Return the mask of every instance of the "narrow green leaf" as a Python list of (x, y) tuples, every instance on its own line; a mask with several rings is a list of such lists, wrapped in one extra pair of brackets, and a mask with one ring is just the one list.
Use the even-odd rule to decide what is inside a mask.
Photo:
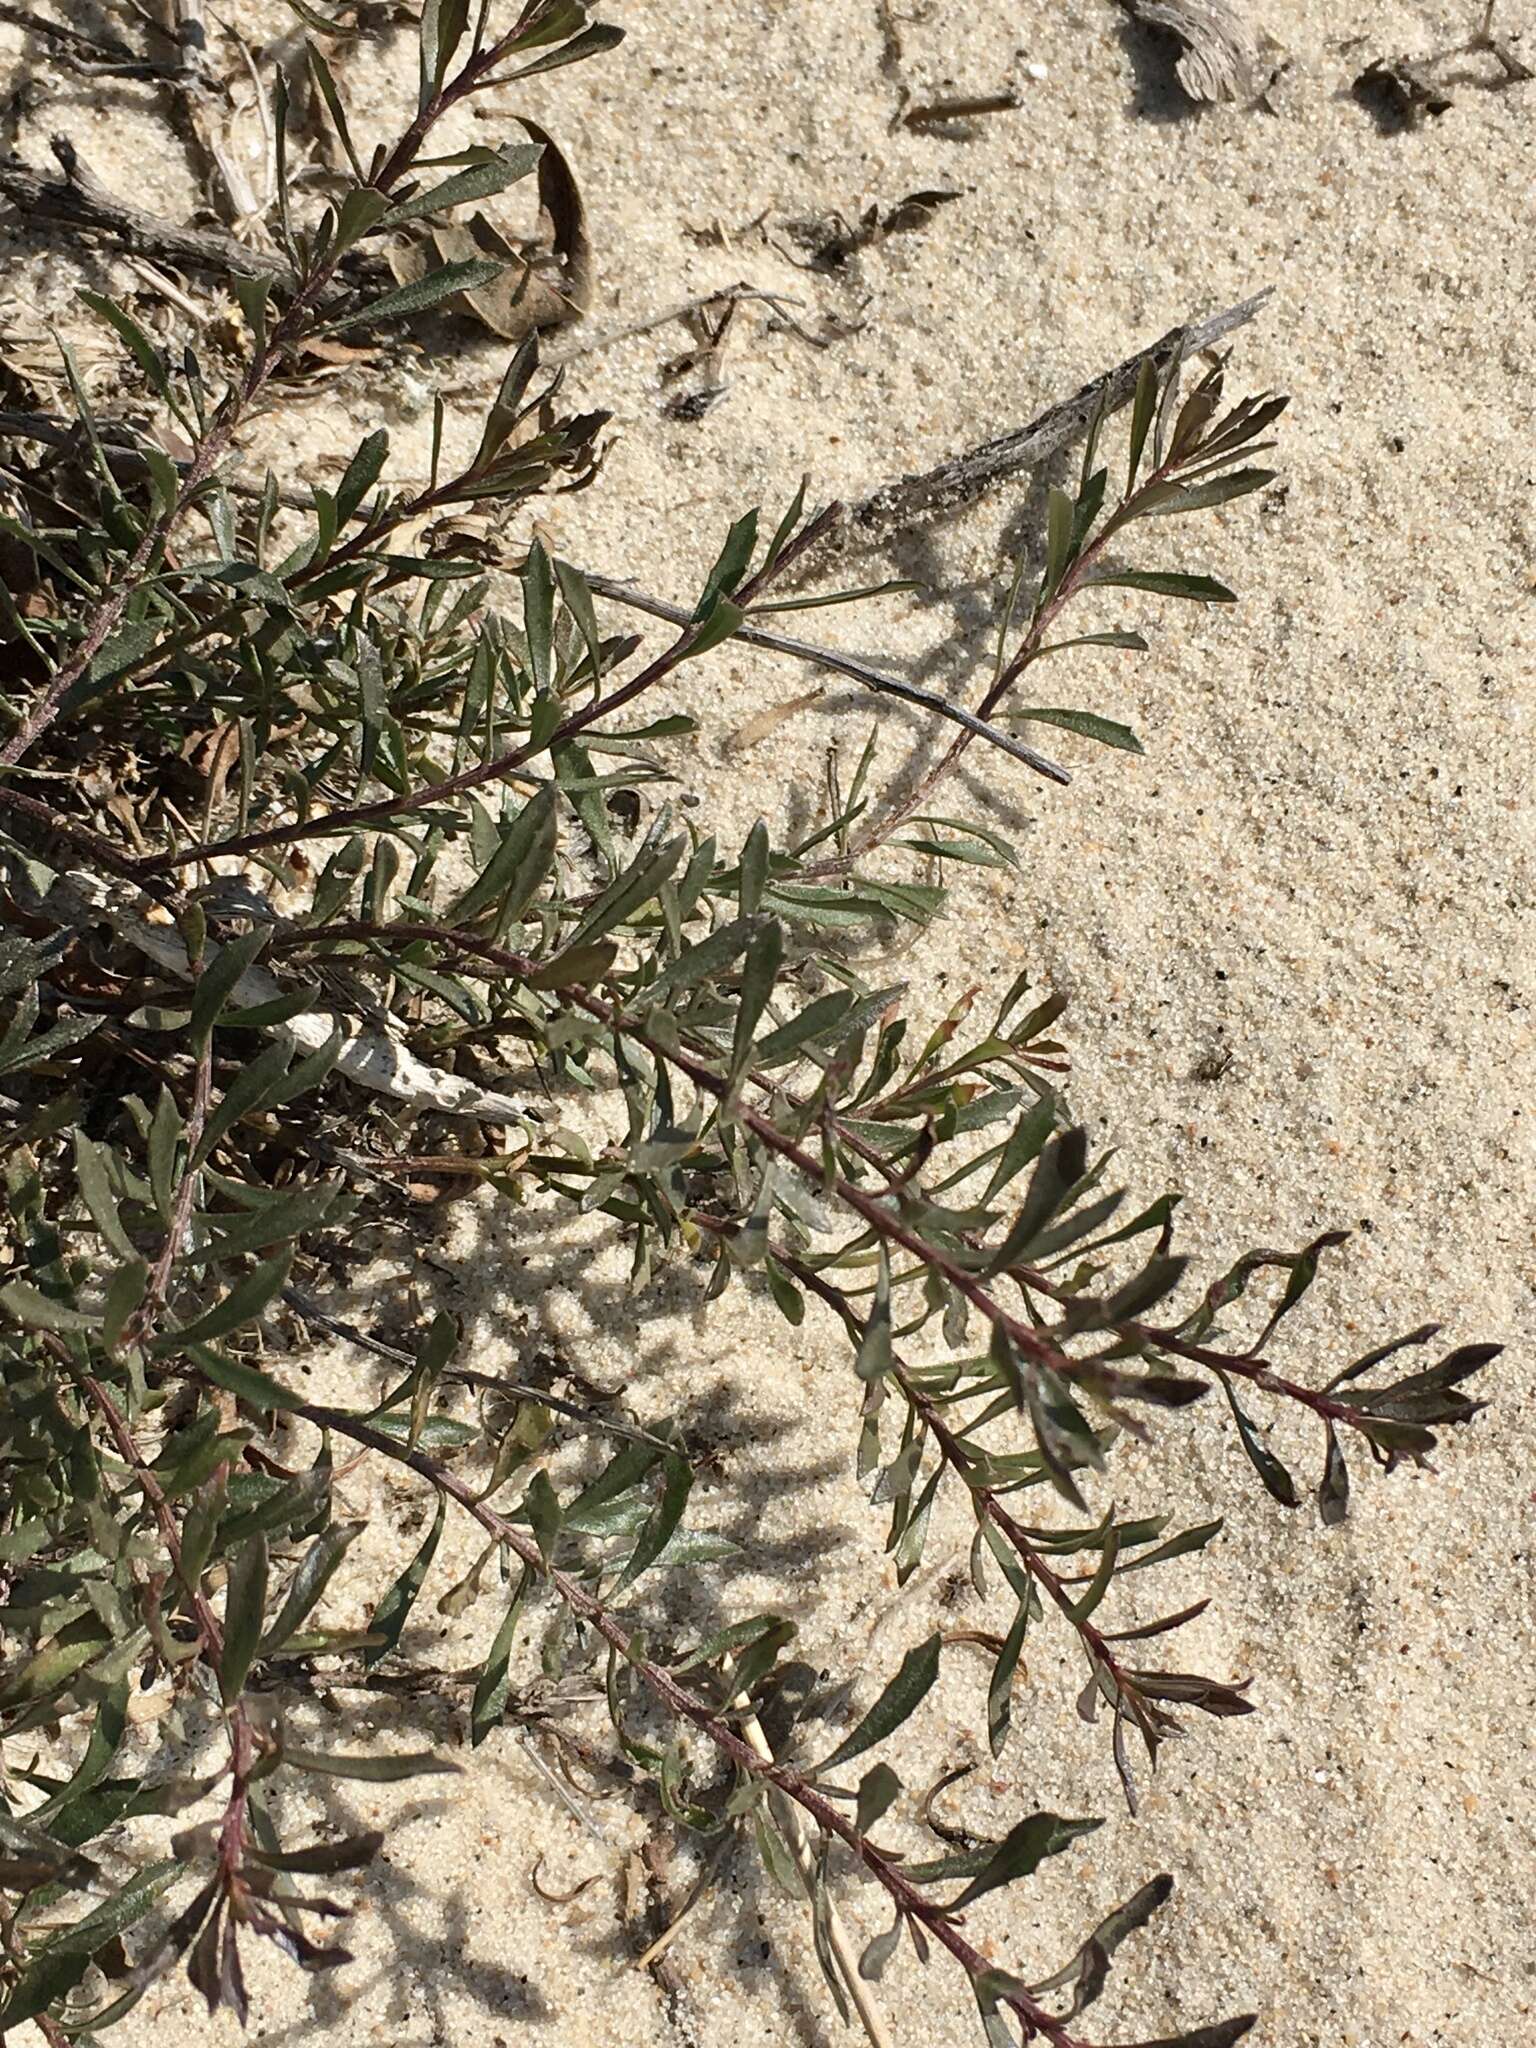
[(1238, 1403), (1228, 1375), (1218, 1373), (1235, 1419), (1243, 1447), (1268, 1492), (1281, 1504), (1291, 1508), (1299, 1505), (1299, 1497), (1294, 1481), (1285, 1467), (1264, 1442), (1256, 1426)]
[(664, 1481), (662, 1495), (643, 1527), (634, 1551), (610, 1597), (616, 1598), (626, 1592), (659, 1557), (677, 1529), (691, 1492), (693, 1473), (688, 1461), (678, 1453), (664, 1460)]
[(420, 107), (423, 111), (433, 102), (444, 83), (454, 56), (468, 27), (471, 0), (423, 0), (419, 25)]
[(983, 1270), (983, 1277), (989, 1277), (1029, 1258), (1031, 1250), (1086, 1171), (1087, 1132), (1080, 1126), (1052, 1138), (1041, 1151), (1022, 1207), (1006, 1236)]
[(990, 1749), (994, 1757), (1001, 1756), (1011, 1725), (1012, 1691), (1033, 1606), (1032, 1601), (1027, 1597), (1019, 1602), (1014, 1619), (993, 1668), (988, 1691), (988, 1720)]
[(271, 934), (267, 928), (259, 927), (220, 946), (216, 955), (200, 975), (193, 992), (189, 1036), (194, 1050), (200, 1051), (206, 1045), (223, 1009), (226, 1000), (244, 974), (250, 969), (266, 946)]
[(363, 1665), (373, 1666), (395, 1648), (433, 1561), (445, 1525), (447, 1496), (439, 1494), (434, 1519), (427, 1536), (405, 1569), (383, 1596), (370, 1619), (368, 1634), (382, 1639), (369, 1645), (363, 1652)]
[(752, 509), (732, 525), (718, 557), (707, 578), (693, 615), (696, 624), (708, 618), (720, 599), (732, 596), (744, 578), (756, 547), (759, 513)]
[(377, 228), (389, 209), (388, 195), (370, 186), (363, 185), (352, 188), (343, 195), (335, 212), (334, 249), (339, 256)]
[(1133, 729), (1097, 714), (1073, 709), (1033, 707), (1012, 712), (1009, 716), (1009, 724), (1041, 723), (1064, 729), (1122, 751), (1138, 754), (1145, 752)]
[(365, 173), (353, 143), (343, 103), (327, 61), (313, 41), (306, 39), (306, 49), (311, 74), (329, 112), (334, 130), (348, 158), (353, 174), (360, 184), (365, 180)]
[(299, 1875), (330, 1875), (365, 1868), (375, 1860), (386, 1838), (381, 1831), (371, 1831), (339, 1842), (321, 1843), (306, 1849), (287, 1851), (253, 1850), (254, 1859), (266, 1868)]
[(536, 170), (543, 146), (535, 143), (504, 144), (494, 157), (468, 167), (396, 204), (381, 218), (380, 229), (393, 229), (410, 220), (426, 217), (470, 201), (494, 195)]
[(259, 1531), (246, 1542), (230, 1567), (223, 1624), (224, 1643), (219, 1665), (219, 1679), (222, 1699), (228, 1706), (239, 1696), (261, 1637), (264, 1622), (268, 1566), (268, 1548), (265, 1536)]
[(1187, 485), (1168, 484), (1150, 495), (1143, 509), (1148, 516), (1172, 516), (1217, 506), (1260, 489), (1274, 479), (1275, 472), (1260, 468), (1248, 468)]
[(338, 524), (346, 524), (378, 482), (387, 459), (390, 442), (388, 431), (381, 427), (369, 433), (354, 452), (336, 489), (335, 502)]
[(889, 1255), (883, 1240), (879, 1248), (879, 1264), (873, 1303), (860, 1340), (854, 1368), (861, 1381), (872, 1382), (881, 1380), (892, 1370), (890, 1274)]
[(1047, 1812), (1038, 1812), (1021, 1821), (1004, 1837), (977, 1876), (946, 1909), (952, 1915), (991, 1891), (1032, 1874), (1042, 1861), (1067, 1849), (1074, 1841), (1098, 1829), (1103, 1823), (1096, 1818), (1066, 1818)]
[(1212, 1521), (1193, 1526), (1144, 1554), (1123, 1562), (1119, 1568), (1121, 1574), (1170, 1561), (1175, 1558), (1201, 1550), (1221, 1532), (1224, 1524), (1220, 1517)]
[(496, 903), (500, 905), (499, 923), (505, 924), (519, 917), (553, 867), (557, 840), (558, 799), (553, 785), (546, 784), (526, 803), (503, 836), (476, 881), (446, 914), (444, 921), (453, 924), (469, 922)]
[(1041, 590), (1040, 602), (1044, 604), (1055, 591), (1070, 560), (1074, 510), (1071, 498), (1057, 486), (1049, 489), (1047, 505), (1047, 538), (1046, 561)]
[(1074, 1506), (1086, 1512), (1086, 1505), (1072, 1475), (1083, 1466), (1102, 1470), (1104, 1460), (1094, 1432), (1076, 1406), (1065, 1382), (1049, 1365), (1037, 1360), (1031, 1362), (1025, 1377), (1027, 1403), (1041, 1457), (1058, 1492)]
[(524, 1567), (477, 1680), (471, 1708), (471, 1745), (477, 1748), (501, 1721), (510, 1687), (509, 1667), (511, 1651), (524, 1600), (532, 1579), (531, 1569)]
[(806, 1897), (806, 1886), (794, 1856), (765, 1807), (759, 1805), (753, 1813), (754, 1834), (760, 1857), (771, 1878), (789, 1898), (799, 1901)]
[(805, 1311), (804, 1297), (775, 1259), (766, 1256), (764, 1267), (765, 1275), (775, 1305), (792, 1327), (799, 1327), (803, 1320)]
[(1330, 1420), (1326, 1425), (1326, 1449), (1325, 1468), (1318, 1492), (1320, 1517), (1325, 1526), (1336, 1526), (1348, 1518), (1349, 1480), (1347, 1467), (1335, 1428)]
[(530, 547), (521, 572), (524, 631), (531, 673), (536, 689), (543, 694), (549, 691), (553, 675), (554, 577), (549, 556), (541, 541), (536, 538)]
[(569, 563), (556, 559), (553, 566), (562, 601), (569, 616), (576, 626), (587, 653), (592, 687), (596, 689), (601, 682), (605, 665), (604, 646), (596, 618), (591, 591), (582, 573)]
[(1173, 1879), (1163, 1873), (1140, 1888), (1130, 1899), (1106, 1916), (1066, 1966), (1047, 1980), (1029, 1987), (1030, 1996), (1037, 1999), (1071, 1985), (1074, 1997), (1064, 2019), (1067, 2024), (1096, 2001), (1105, 1985), (1113, 1955), (1130, 1934), (1146, 1926), (1172, 1893)]
[(484, 259), (468, 259), (443, 265), (420, 280), (404, 286), (327, 323), (326, 332), (335, 333), (364, 324), (374, 325), (409, 319), (457, 293), (475, 291), (500, 275), (506, 266)]
[(663, 968), (643, 994), (650, 998), (697, 986), (701, 982), (717, 978), (744, 950), (758, 927), (752, 918), (742, 917), (719, 927), (707, 937), (684, 948), (675, 959)]
[(825, 1775), (883, 1740), (908, 1719), (932, 1687), (939, 1674), (942, 1638), (936, 1633), (906, 1654), (899, 1669), (856, 1728), (818, 1767), (818, 1775)]
[(265, 350), (267, 332), (267, 309), (273, 281), (269, 276), (245, 276), (230, 274), (229, 285), (250, 330), (254, 347), (259, 351)]
[(232, 1359), (203, 1344), (192, 1343), (183, 1347), (203, 1378), (235, 1394), (258, 1409), (276, 1411), (289, 1410), (304, 1405), (307, 1397), (293, 1392), (259, 1369), (241, 1360)]
[(770, 841), (765, 821), (759, 818), (752, 827), (743, 846), (739, 869), (738, 894), (740, 912), (743, 919), (752, 919), (760, 908), (770, 869)]
[(99, 293), (81, 288), (77, 294), (81, 301), (111, 326), (129, 349), (158, 397), (167, 401), (171, 399), (170, 381), (165, 359), (141, 326), (113, 300)]
[(255, 1322), (286, 1284), (294, 1253), (290, 1250), (265, 1263), (237, 1283), (224, 1298), (194, 1322), (157, 1339), (154, 1348), (158, 1355), (168, 1355), (195, 1343), (203, 1344)]
[(729, 599), (720, 598), (698, 628), (683, 657), (692, 659), (714, 648), (735, 635), (745, 621), (746, 613)]
[(513, 76), (520, 79), (584, 60), (616, 46), (625, 38), (625, 30), (613, 24), (593, 23), (555, 49), (519, 69)]
[(96, 1328), (98, 1319), (44, 1293), (29, 1282), (13, 1281), (0, 1288), (0, 1305), (17, 1321), (25, 1326), (58, 1332), (86, 1331)]
[(117, 1681), (100, 1701), (85, 1752), (69, 1781), (28, 1816), (32, 1825), (46, 1824), (52, 1834), (58, 1832), (54, 1822), (67, 1816), (105, 1777), (122, 1746), (128, 1730), (127, 1708), (131, 1682), (126, 1676)]
[(526, 978), (530, 989), (589, 988), (603, 979), (613, 965), (618, 950), (614, 941), (606, 940), (596, 944), (572, 945), (543, 963)]
[(535, 1473), (529, 1485), (523, 1505), (546, 1567), (552, 1563), (556, 1546), (563, 1524), (563, 1513), (557, 1496), (547, 1473), (541, 1469)]
[(890, 1808), (902, 1790), (901, 1780), (888, 1764), (877, 1761), (861, 1779), (858, 1789), (855, 1824), (860, 1834), (867, 1834)]
[(924, 587), (918, 580), (910, 578), (893, 578), (869, 585), (840, 590), (752, 602), (750, 612), (753, 619), (775, 613), (825, 608), (862, 602), (872, 598), (915, 590)]
[(1133, 405), (1129, 442), (1126, 493), (1128, 497), (1134, 488), (1156, 404), (1158, 386), (1156, 369), (1151, 360), (1143, 361), (1138, 376)]
[(110, 1349), (115, 1349), (121, 1342), (130, 1318), (144, 1298), (148, 1286), (149, 1270), (145, 1260), (135, 1259), (119, 1267), (109, 1283), (103, 1305), (102, 1340)]
[(1236, 593), (1210, 577), (1170, 571), (1143, 571), (1099, 566), (1085, 572), (1084, 582), (1099, 586), (1132, 588), (1156, 594), (1206, 603), (1236, 603)]
[(783, 957), (784, 941), (783, 928), (775, 918), (763, 923), (749, 944), (744, 961), (732, 1045), (731, 1072), (734, 1084), (752, 1063), (755, 1031), (776, 983)]
[(1126, 629), (1107, 629), (1102, 631), (1089, 632), (1061, 641), (1042, 646), (1033, 658), (1038, 661), (1050, 655), (1085, 646), (1104, 646), (1128, 651), (1147, 652), (1149, 645), (1144, 636), (1137, 631)]
[(590, 945), (654, 900), (663, 883), (670, 878), (688, 849), (687, 837), (680, 833), (657, 849), (644, 848), (629, 868), (622, 872), (602, 895), (567, 944), (566, 953), (579, 946)]
[(261, 1250), (274, 1243), (300, 1238), (327, 1223), (341, 1225), (356, 1207), (356, 1200), (337, 1185), (320, 1185), (283, 1193), (278, 1199), (242, 1215), (226, 1213), (202, 1216), (199, 1220), (210, 1227), (210, 1241), (187, 1258), (188, 1265), (225, 1261)]
[(0, 2033), (7, 2033), (36, 2016), (71, 1990), (84, 1974), (91, 1958), (143, 1920), (159, 1898), (187, 1869), (182, 1861), (173, 1857), (150, 1865), (79, 1921), (48, 1938), (32, 1958), (0, 2012)]
[(261, 1643), (261, 1654), (269, 1657), (281, 1651), (315, 1607), (349, 1547), (364, 1530), (365, 1522), (337, 1523), (322, 1531), (314, 1540), (291, 1579), (282, 1606)]

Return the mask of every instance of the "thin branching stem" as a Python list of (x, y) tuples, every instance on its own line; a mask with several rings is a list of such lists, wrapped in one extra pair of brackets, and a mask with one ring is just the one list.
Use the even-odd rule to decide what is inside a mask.
[[(300, 1403), (290, 1411), (318, 1428), (331, 1430), (410, 1468), (466, 1511), (486, 1532), (504, 1544), (524, 1566), (541, 1577), (565, 1605), (630, 1666), (655, 1699), (674, 1716), (693, 1725), (739, 1770), (786, 1795), (826, 1833), (841, 1841), (887, 1893), (905, 1918), (916, 1922), (959, 1962), (974, 1983), (992, 1968), (939, 1903), (929, 1899), (814, 1786), (793, 1767), (760, 1753), (711, 1705), (637, 1648), (632, 1636), (578, 1580), (546, 1561), (533, 1537), (493, 1509), (428, 1453), (404, 1447), (346, 1411)], [(1002, 1995), (1022, 2025), (1024, 2041), (1040, 2038), (1055, 2048), (1090, 2048), (1044, 2008), (1020, 1992)]]
[[(1097, 1659), (1117, 1680), (1123, 1676), (1108, 1642), (1086, 1617), (1081, 1616), (1062, 1578), (1053, 1570), (991, 1488), (975, 1481), (975, 1460), (958, 1435), (948, 1426), (939, 1407), (914, 1381), (907, 1367), (893, 1355), (892, 1380), (931, 1434), (946, 1464), (966, 1485), (978, 1517), (991, 1522), (1007, 1540), (1032, 1578), (1042, 1587), (1075, 1629), (1091, 1657)], [(774, 1256), (797, 1281), (832, 1309), (856, 1337), (862, 1337), (866, 1324), (821, 1273), (782, 1248)]]
[[(214, 473), (251, 406), (309, 326), (345, 252), (335, 239), (299, 279), (293, 296), (196, 445), (171, 500), (159, 515), (147, 522), (125, 566), (107, 586), (88, 615), (73, 653), (59, 666), (17, 731), (0, 748), (0, 768), (14, 767), (55, 722), (67, 696), (109, 640), (181, 522)], [(431, 128), (459, 101), (489, 83), (496, 64), (515, 44), (521, 30), (538, 6), (535, 0), (514, 29), (487, 48), (473, 52), (457, 75), (430, 96), (366, 182), (384, 194), (391, 193), (412, 167)]]
[(843, 873), (880, 847), (926, 806), (959, 764), (980, 729), (989, 731), (993, 716), (1040, 653), (1058, 616), (1091, 579), (1091, 572), (1122, 528), (1136, 518), (1145, 499), (1166, 481), (1178, 465), (1172, 456), (1148, 473), (1143, 483), (1081, 548), (1068, 567), (1052, 595), (1036, 608), (1013, 656), (1004, 664), (975, 709), (975, 725), (958, 733), (936, 763), (903, 795), (890, 797), (885, 808), (843, 854), (819, 864), (812, 872), (828, 876)]
[[(702, 1057), (678, 1043), (665, 1042), (624, 1009), (578, 986), (561, 988), (560, 997), (686, 1075), (699, 1089), (722, 1103), (766, 1147), (797, 1169), (813, 1185), (822, 1185), (877, 1235), (943, 1278), (1023, 1353), (1070, 1379), (1079, 1376), (1080, 1363), (1034, 1326), (1012, 1314), (946, 1251), (905, 1221), (888, 1199), (871, 1194), (839, 1172), (826, 1176), (823, 1163), (777, 1127), (772, 1119), (732, 1098), (729, 1086)], [(1358, 1408), (1278, 1374), (1263, 1356), (1213, 1350), (1136, 1319), (1107, 1325), (1122, 1340), (1163, 1348), (1219, 1373), (1231, 1373), (1305, 1407), (1323, 1419), (1369, 1434), (1373, 1419)], [(446, 926), (412, 922), (381, 924), (366, 920), (336, 920), (325, 927), (325, 939), (361, 939), (406, 945), (425, 939), (477, 956), (524, 979), (539, 972), (538, 964), (526, 956)], [(1025, 1284), (1062, 1300), (1066, 1293), (1036, 1269), (1019, 1267), (1015, 1274)], [(302, 944), (323, 935), (295, 934)]]
[[(491, 760), (402, 796), (394, 795), (330, 812), (316, 818), (267, 828), (225, 840), (172, 849), (138, 862), (134, 872), (138, 879), (219, 857), (241, 856), (324, 835), (384, 823), (511, 776), (529, 762), (571, 740), (661, 682), (689, 656), (707, 622), (691, 619), (671, 645), (628, 681), (570, 713), (547, 739), (526, 741)], [(831, 505), (786, 546), (775, 563), (763, 569), (737, 595), (743, 606), (793, 563), (797, 556), (836, 515), (838, 508)]]

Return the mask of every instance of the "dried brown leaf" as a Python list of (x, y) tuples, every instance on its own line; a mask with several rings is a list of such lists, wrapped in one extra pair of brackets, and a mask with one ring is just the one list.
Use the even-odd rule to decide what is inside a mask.
[(505, 266), (503, 273), (481, 288), (460, 295), (455, 302), (500, 338), (517, 342), (534, 330), (559, 325), (581, 316), (590, 307), (593, 261), (585, 208), (571, 164), (552, 137), (535, 122), (518, 117), (531, 139), (543, 146), (537, 172), (538, 218), (531, 236), (520, 229), (515, 218), (518, 199), (515, 186), (458, 221), (435, 223), (423, 235), (397, 241), (389, 253), (390, 268), (400, 284), (416, 283), (437, 264), (487, 257)]
[(728, 745), (732, 753), (743, 753), (768, 736), (782, 723), (818, 702), (824, 693), (819, 689), (815, 689), (772, 705), (745, 722), (729, 736)]

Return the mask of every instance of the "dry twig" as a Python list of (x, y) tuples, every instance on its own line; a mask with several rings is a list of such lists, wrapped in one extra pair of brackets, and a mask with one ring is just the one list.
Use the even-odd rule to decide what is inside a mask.
[(1073, 396), (1046, 409), (1026, 425), (996, 437), (929, 470), (892, 481), (848, 509), (838, 531), (844, 537), (877, 538), (920, 517), (930, 517), (977, 498), (993, 486), (1040, 465), (1082, 437), (1100, 410), (1107, 416), (1124, 407), (1133, 397), (1143, 365), (1150, 363), (1160, 375), (1172, 364), (1209, 348), (1254, 317), (1272, 294), (1266, 289), (1215, 316), (1173, 328), (1154, 343), (1088, 383)]

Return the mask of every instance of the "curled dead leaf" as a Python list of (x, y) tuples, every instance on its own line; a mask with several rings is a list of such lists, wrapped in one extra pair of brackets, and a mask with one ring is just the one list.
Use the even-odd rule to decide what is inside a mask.
[(240, 728), (237, 722), (229, 721), (218, 726), (193, 732), (182, 745), (181, 756), (204, 781), (204, 816), (212, 816), (223, 803), (228, 779), (238, 762), (240, 753)]
[(538, 218), (532, 234), (521, 233), (515, 222), (516, 186), (459, 220), (433, 223), (421, 234), (396, 241), (389, 254), (390, 266), (399, 284), (416, 283), (438, 264), (486, 257), (503, 265), (502, 273), (480, 288), (458, 295), (456, 302), (500, 338), (518, 342), (534, 330), (559, 325), (581, 316), (590, 307), (593, 261), (584, 203), (570, 162), (548, 132), (529, 119), (517, 117), (531, 140), (542, 146), (537, 171)]

